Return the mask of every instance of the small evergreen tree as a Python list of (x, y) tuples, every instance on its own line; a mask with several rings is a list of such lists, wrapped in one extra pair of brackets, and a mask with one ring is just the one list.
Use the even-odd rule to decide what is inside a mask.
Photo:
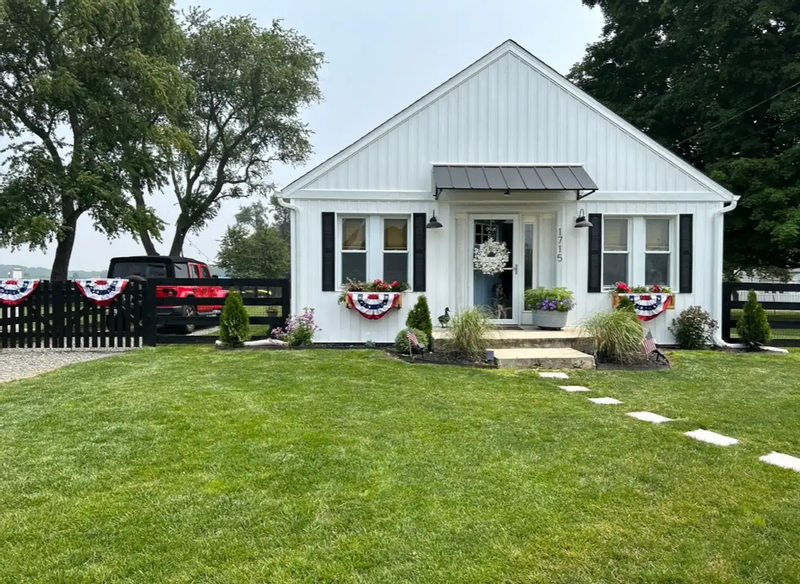
[(769, 344), (772, 339), (772, 334), (766, 313), (763, 307), (758, 301), (756, 291), (750, 290), (747, 301), (743, 309), (743, 313), (741, 318), (737, 324), (737, 329), (738, 335), (742, 342), (752, 348)]
[(239, 292), (234, 290), (229, 293), (226, 299), (221, 317), (219, 338), (222, 343), (229, 347), (240, 347), (251, 338), (249, 327), (249, 314), (244, 306), (242, 298)]
[(427, 299), (425, 295), (421, 295), (418, 299), (414, 307), (409, 312), (406, 322), (406, 326), (424, 332), (432, 347), (432, 338), (433, 326)]

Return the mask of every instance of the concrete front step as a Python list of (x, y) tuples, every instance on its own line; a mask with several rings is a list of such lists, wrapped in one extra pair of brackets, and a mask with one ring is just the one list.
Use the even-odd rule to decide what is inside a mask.
[(581, 352), (571, 348), (501, 348), (492, 350), (497, 367), (501, 369), (528, 369), (535, 368), (552, 370), (567, 369), (591, 369), (595, 367), (594, 358), (590, 355)]
[[(491, 346), (497, 349), (524, 348), (571, 348), (581, 351), (591, 351), (591, 340), (584, 335), (580, 329), (570, 328), (558, 331), (545, 331), (530, 327), (523, 330), (502, 330), (494, 331), (488, 335)], [(434, 329), (433, 336), (435, 341), (439, 341), (442, 345), (446, 345), (450, 333), (445, 329)]]

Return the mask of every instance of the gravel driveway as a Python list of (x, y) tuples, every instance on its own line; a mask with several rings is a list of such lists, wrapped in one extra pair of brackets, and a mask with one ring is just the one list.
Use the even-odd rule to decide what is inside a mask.
[(131, 348), (107, 349), (0, 349), (0, 383), (31, 377), (69, 365), (93, 360), (120, 354), (125, 351), (134, 350)]

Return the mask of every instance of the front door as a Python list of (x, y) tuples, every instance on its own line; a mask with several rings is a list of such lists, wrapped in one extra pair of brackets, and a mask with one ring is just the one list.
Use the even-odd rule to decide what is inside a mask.
[[(493, 316), (493, 321), (497, 324), (518, 324), (521, 314), (522, 294), (520, 289), (518, 269), (518, 217), (514, 215), (494, 215), (490, 216), (472, 216), (473, 253), (470, 262), (472, 266), (471, 293), (473, 305), (486, 308)], [(505, 245), (509, 258), (500, 272), (488, 274), (475, 266), (474, 251), (490, 239)]]

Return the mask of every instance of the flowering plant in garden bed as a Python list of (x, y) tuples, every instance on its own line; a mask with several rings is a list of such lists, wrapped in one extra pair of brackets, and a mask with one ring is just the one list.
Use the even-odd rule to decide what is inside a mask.
[(273, 329), (271, 334), (277, 339), (281, 340), (292, 346), (305, 346), (312, 345), (314, 334), (322, 328), (314, 321), (314, 308), (304, 308), (304, 313), (301, 315), (291, 315), (287, 318), (284, 328), (280, 327)]
[(633, 293), (638, 294), (654, 293), (669, 294), (673, 291), (667, 286), (655, 285), (649, 287), (645, 286), (636, 286), (632, 287), (623, 282), (617, 282), (614, 287), (611, 293), (624, 294), (629, 294)]
[(392, 292), (399, 293), (407, 291), (410, 287), (407, 283), (403, 282), (394, 281), (390, 283), (377, 279), (371, 282), (366, 282), (349, 280), (344, 286), (339, 296), (338, 303), (346, 303), (348, 293), (355, 292), (381, 292), (385, 293)]
[(560, 287), (549, 289), (538, 287), (540, 288), (526, 290), (525, 295), (525, 305), (527, 310), (542, 311), (570, 312), (576, 305), (573, 292), (566, 288)]

